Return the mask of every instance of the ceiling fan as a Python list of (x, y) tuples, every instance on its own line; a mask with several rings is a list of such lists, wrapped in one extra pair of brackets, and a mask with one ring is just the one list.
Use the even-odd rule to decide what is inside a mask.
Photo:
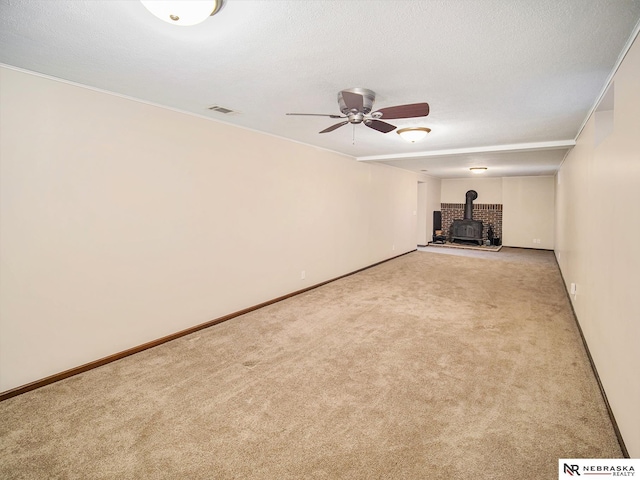
[(386, 134), (396, 129), (397, 127), (379, 119), (396, 119), (421, 117), (429, 115), (429, 106), (427, 102), (388, 107), (377, 110), (371, 113), (375, 99), (375, 92), (364, 88), (351, 88), (339, 92), (337, 98), (342, 115), (294, 113), (287, 113), (287, 115), (324, 116), (331, 118), (348, 119), (331, 126), (318, 133), (326, 133), (331, 132), (346, 124), (358, 124), (363, 123), (368, 127)]

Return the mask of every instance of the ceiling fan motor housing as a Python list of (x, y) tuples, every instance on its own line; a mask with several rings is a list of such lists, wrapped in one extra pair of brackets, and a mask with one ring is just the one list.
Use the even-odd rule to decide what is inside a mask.
[[(363, 88), (350, 88), (342, 91), (338, 93), (338, 101), (341, 113), (349, 117), (350, 123), (361, 123), (366, 115), (371, 112), (375, 98), (375, 93), (371, 90)], [(343, 93), (345, 92), (347, 97), (351, 94), (359, 95), (362, 99), (362, 108), (353, 108), (349, 101), (345, 99)]]

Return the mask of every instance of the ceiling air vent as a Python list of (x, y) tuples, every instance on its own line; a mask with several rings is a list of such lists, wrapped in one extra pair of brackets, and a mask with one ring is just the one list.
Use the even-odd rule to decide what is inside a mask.
[(234, 110), (217, 105), (214, 105), (207, 108), (212, 111), (213, 111), (227, 115), (239, 113), (235, 111)]

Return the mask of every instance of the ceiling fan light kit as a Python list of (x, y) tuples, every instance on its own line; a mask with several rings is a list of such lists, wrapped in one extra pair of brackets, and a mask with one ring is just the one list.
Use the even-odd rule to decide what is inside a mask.
[(427, 134), (431, 132), (431, 129), (426, 127), (410, 127), (397, 130), (397, 133), (405, 140), (409, 142), (414, 143), (425, 138)]
[(157, 17), (166, 22), (175, 25), (186, 26), (190, 26), (198, 24), (215, 14), (221, 9), (224, 0), (140, 0), (144, 7)]
[(331, 118), (346, 119), (323, 130), (318, 133), (327, 133), (347, 124), (358, 124), (362, 123), (366, 126), (382, 133), (389, 133), (398, 127), (381, 120), (421, 117), (429, 115), (429, 106), (427, 102), (387, 107), (372, 112), (375, 99), (375, 92), (364, 88), (352, 88), (338, 92), (337, 99), (342, 116), (338, 115), (300, 113), (287, 113), (287, 115), (324, 116)]

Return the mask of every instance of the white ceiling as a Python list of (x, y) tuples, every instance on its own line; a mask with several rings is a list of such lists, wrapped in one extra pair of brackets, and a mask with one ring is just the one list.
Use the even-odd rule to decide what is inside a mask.
[[(553, 175), (606, 87), (606, 83), (639, 29), (640, 0), (226, 0), (221, 12), (194, 27), (172, 26), (154, 17), (136, 0), (0, 0), (0, 63), (298, 141), (368, 161), (377, 161), (442, 178), (469, 176), (469, 166), (488, 166), (487, 176)], [(388, 121), (397, 126), (427, 126), (433, 130), (422, 142), (408, 144), (394, 132), (383, 134), (362, 125), (348, 125), (321, 136), (318, 132), (338, 121), (330, 118), (285, 116), (287, 112), (339, 114), (336, 93), (349, 87), (369, 88), (377, 93), (375, 108), (427, 101), (432, 109), (428, 117)], [(228, 116), (207, 110), (213, 104), (238, 111)]]

